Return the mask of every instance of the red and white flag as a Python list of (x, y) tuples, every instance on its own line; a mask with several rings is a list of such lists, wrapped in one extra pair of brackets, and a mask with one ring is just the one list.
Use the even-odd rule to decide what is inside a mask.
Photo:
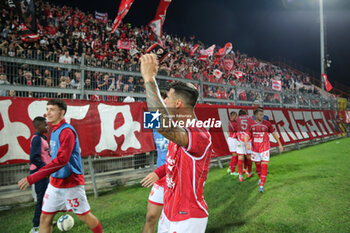
[(202, 56), (198, 57), (198, 60), (205, 61), (207, 61), (208, 57), (207, 55), (200, 55)]
[(201, 56), (203, 60), (204, 58), (207, 59), (210, 55), (211, 57), (214, 53), (214, 50), (216, 46), (215, 44), (213, 45), (208, 48), (204, 50), (200, 50), (200, 52), (199, 53), (203, 56)]
[(95, 11), (95, 17), (96, 19), (104, 22), (105, 23), (107, 23), (108, 19), (108, 13), (102, 13)]
[(272, 89), (276, 91), (281, 91), (282, 89), (282, 84), (280, 80), (274, 80), (273, 78), (272, 83)]
[(242, 78), (245, 74), (244, 72), (240, 71), (233, 71), (232, 74), (238, 79)]
[(191, 50), (189, 54), (190, 54), (191, 58), (197, 50), (198, 50), (199, 46), (197, 43)]
[(160, 1), (155, 17), (148, 25), (156, 36), (157, 36), (157, 40), (159, 44), (163, 47), (164, 47), (164, 43), (162, 40), (162, 30), (165, 20), (167, 9), (169, 6), (171, 2), (171, 0), (160, 0)]
[(220, 70), (216, 69), (213, 71), (213, 75), (218, 79), (220, 79), (222, 76), (222, 72)]
[(329, 82), (326, 74), (322, 74), (323, 79), (324, 77), (325, 85), (327, 92), (331, 91), (333, 87), (332, 86), (330, 82)]
[(228, 42), (229, 43), (226, 43), (224, 47), (219, 49), (219, 51), (214, 55), (217, 56), (225, 56), (231, 51), (233, 46), (232, 47), (232, 43)]
[(136, 47), (136, 46), (135, 42), (128, 40), (118, 40), (117, 43), (117, 48), (120, 49), (130, 50)]
[(133, 4), (134, 0), (122, 0), (119, 7), (118, 13), (113, 23), (111, 33), (114, 33), (122, 21), (122, 19), (123, 19), (130, 9), (132, 4)]
[(229, 70), (227, 71), (233, 70), (234, 66), (234, 61), (235, 60), (226, 58), (222, 61), (224, 62), (224, 66), (225, 70)]

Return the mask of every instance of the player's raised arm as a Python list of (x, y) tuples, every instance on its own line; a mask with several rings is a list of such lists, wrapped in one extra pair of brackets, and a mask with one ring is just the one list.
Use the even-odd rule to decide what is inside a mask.
[[(161, 97), (159, 89), (155, 79), (158, 69), (158, 63), (157, 58), (155, 54), (145, 54), (140, 58), (141, 64), (141, 73), (144, 80), (146, 92), (147, 103), (149, 110), (159, 111), (164, 118), (171, 122), (172, 118), (166, 106)], [(161, 123), (161, 128), (157, 130), (162, 135), (180, 146), (187, 147), (189, 139), (186, 130), (180, 127), (176, 127), (171, 124), (167, 128), (163, 128)], [(173, 104), (175, 109), (176, 108), (183, 104), (178, 98)]]

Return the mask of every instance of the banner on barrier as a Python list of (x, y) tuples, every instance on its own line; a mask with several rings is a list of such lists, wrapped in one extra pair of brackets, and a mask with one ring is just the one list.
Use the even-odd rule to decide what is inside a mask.
[[(137, 154), (155, 150), (154, 141), (152, 135), (152, 130), (148, 130), (142, 129), (143, 116), (143, 112), (147, 110), (146, 102), (139, 102), (126, 104), (120, 103), (110, 104), (110, 103), (87, 101), (67, 100), (68, 109), (65, 118), (68, 123), (72, 124), (78, 133), (82, 156), (96, 155), (103, 156), (119, 156)], [(39, 100), (27, 98), (0, 98), (0, 164), (27, 162), (29, 159), (31, 137), (35, 131), (31, 121), (38, 116), (45, 116), (47, 100)]]
[[(79, 136), (82, 156), (96, 155), (103, 156), (122, 156), (143, 153), (155, 150), (152, 130), (144, 128), (144, 113), (148, 111), (146, 103), (142, 102), (130, 103), (97, 102), (91, 101), (67, 100), (68, 109), (65, 117), (66, 121), (74, 126)], [(28, 98), (20, 98), (0, 97), (0, 164), (6, 164), (28, 162), (30, 149), (30, 139), (35, 131), (32, 125), (32, 120), (37, 116), (44, 116), (46, 109), (47, 100), (40, 100)], [(329, 110), (313, 110), (266, 108), (264, 112), (278, 133), (283, 144), (288, 144), (338, 134), (340, 122), (336, 120), (336, 112)], [(237, 112), (241, 108), (231, 106), (198, 104), (195, 110), (198, 119), (204, 122), (221, 122), (220, 128), (214, 127), (209, 130), (212, 137), (214, 156), (222, 156), (230, 154), (226, 141), (228, 136), (229, 114), (232, 110)], [(271, 134), (270, 138), (271, 146), (277, 146)], [(252, 116), (253, 108), (245, 107), (248, 111), (249, 115)]]

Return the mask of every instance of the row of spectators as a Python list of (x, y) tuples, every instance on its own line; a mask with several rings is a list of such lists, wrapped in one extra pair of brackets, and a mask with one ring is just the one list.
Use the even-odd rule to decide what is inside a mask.
[[(96, 20), (93, 15), (68, 6), (58, 7), (48, 2), (40, 1), (35, 1), (40, 39), (33, 42), (23, 42), (19, 36), (19, 17), (15, 11), (7, 6), (7, 1), (1, 2), (0, 33), (0, 55), (30, 59), (36, 59), (67, 64), (80, 64), (83, 56), (86, 66), (109, 68), (124, 71), (139, 72), (139, 65), (138, 58), (153, 43), (150, 39), (150, 31), (148, 27), (135, 28), (128, 24), (122, 24), (114, 34), (111, 33), (111, 19), (106, 23)], [(201, 50), (206, 48), (201, 42), (169, 35), (164, 33), (163, 39), (169, 55), (160, 66), (159, 74), (174, 77), (196, 80), (225, 84), (227, 88), (205, 85), (204, 97), (209, 97), (225, 99), (234, 97), (233, 86), (268, 90), (272, 90), (272, 80), (282, 80), (282, 90), (286, 93), (296, 93), (303, 92), (318, 94), (317, 89), (312, 86), (308, 77), (304, 74), (298, 74), (287, 68), (282, 68), (269, 63), (262, 62), (238, 51), (229, 53), (226, 58), (234, 60), (234, 70), (246, 73), (242, 78), (237, 78), (231, 70), (226, 70), (222, 61), (211, 57), (206, 61), (199, 60), (199, 50), (191, 56), (190, 52), (195, 45), (199, 43)], [(2, 62), (0, 66), (0, 73), (5, 74), (8, 83), (20, 85), (55, 87), (80, 89), (80, 74), (77, 70), (69, 69), (51, 68)], [(109, 73), (85, 72), (85, 89), (142, 93), (144, 89), (142, 79), (132, 76), (114, 75)], [(254, 91), (238, 92), (240, 100), (259, 101), (260, 96)], [(118, 40), (127, 41), (137, 46), (122, 50), (118, 45)], [(262, 98), (275, 103), (280, 101), (278, 95), (267, 95)], [(212, 72), (216, 69), (222, 70), (222, 76), (217, 79)]]

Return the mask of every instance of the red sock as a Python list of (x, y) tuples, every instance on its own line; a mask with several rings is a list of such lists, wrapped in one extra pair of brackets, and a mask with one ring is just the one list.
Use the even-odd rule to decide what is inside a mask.
[(260, 179), (261, 173), (261, 163), (260, 162), (256, 162), (255, 164), (256, 168), (256, 171)]
[(242, 175), (243, 173), (242, 166), (243, 168), (243, 160), (238, 159), (238, 171), (239, 175)]
[(230, 164), (230, 166), (229, 166), (232, 172), (235, 172), (235, 169), (237, 164), (238, 156), (232, 156)]
[(90, 230), (94, 233), (103, 233), (101, 223), (100, 225), (100, 221), (97, 226), (95, 228), (91, 229)]
[(252, 168), (252, 160), (251, 159), (247, 159), (247, 162), (248, 172), (250, 175)]
[(246, 165), (248, 165), (248, 161), (245, 155), (244, 160), (244, 170), (246, 170), (248, 166)]
[(261, 174), (261, 181), (260, 186), (264, 186), (265, 180), (266, 182), (267, 172), (268, 164), (261, 164), (261, 169), (262, 167)]

